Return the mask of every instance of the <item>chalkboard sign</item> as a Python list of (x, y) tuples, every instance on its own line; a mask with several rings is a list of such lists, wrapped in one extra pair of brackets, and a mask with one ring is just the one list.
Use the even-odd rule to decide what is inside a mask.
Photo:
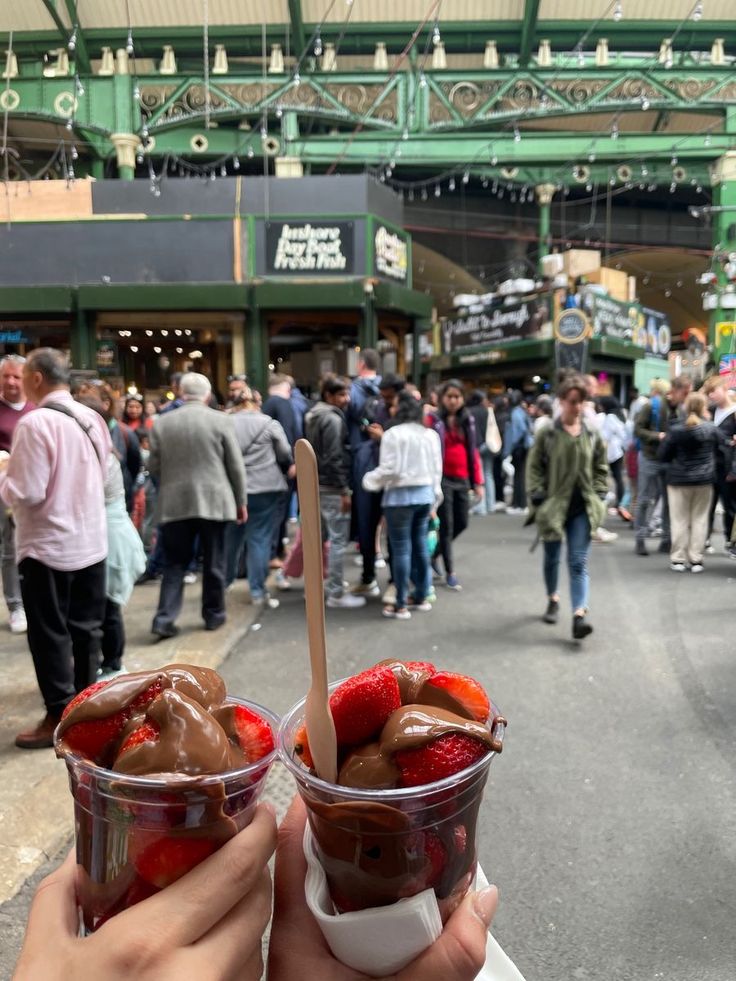
[(354, 223), (349, 221), (336, 221), (322, 220), (313, 222), (305, 221), (266, 222), (265, 261), (265, 274), (270, 275), (346, 275), (354, 273)]

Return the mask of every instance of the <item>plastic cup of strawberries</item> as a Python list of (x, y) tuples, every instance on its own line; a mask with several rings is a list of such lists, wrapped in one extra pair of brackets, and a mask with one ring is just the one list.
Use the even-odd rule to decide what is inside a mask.
[[(157, 672), (130, 674), (88, 687), (69, 704), (55, 735), (56, 752), (66, 763), (74, 803), (77, 870), (76, 888), (82, 934), (93, 932), (114, 915), (165, 888), (201, 862), (250, 823), (276, 753), (274, 736), (279, 718), (257, 703), (226, 695), (224, 684), (215, 672), (186, 665), (172, 665)], [(179, 743), (183, 729), (194, 741), (189, 750)], [(217, 678), (214, 686), (199, 683)]]
[(428, 662), (401, 662), (392, 659), (330, 686), (330, 704), (338, 742), (338, 777), (335, 785), (319, 778), (313, 770), (304, 720), (304, 699), (283, 716), (278, 736), (280, 758), (294, 777), (305, 805), (317, 855), (324, 872), (337, 914), (389, 905), (432, 888), (444, 923), (468, 891), (475, 875), (478, 815), (491, 761), (502, 748), (506, 723), (477, 681), (457, 673), (440, 671)]

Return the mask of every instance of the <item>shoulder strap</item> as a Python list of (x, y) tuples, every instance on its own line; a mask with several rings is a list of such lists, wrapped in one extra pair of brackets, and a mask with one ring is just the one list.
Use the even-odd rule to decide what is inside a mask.
[(80, 420), (78, 416), (69, 409), (57, 403), (49, 403), (40, 408), (49, 409), (60, 413), (74, 420), (90, 441), (100, 466), (102, 466), (102, 461), (96, 445), (90, 434), (92, 428), (92, 424), (86, 425)]

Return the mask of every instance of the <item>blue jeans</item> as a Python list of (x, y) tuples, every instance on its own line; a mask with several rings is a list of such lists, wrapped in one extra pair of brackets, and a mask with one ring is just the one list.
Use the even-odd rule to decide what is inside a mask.
[(429, 592), (431, 581), (427, 538), (430, 504), (393, 507), (389, 506), (384, 509), (391, 549), (393, 578), (396, 589), (396, 608), (406, 607), (410, 575), (414, 585), (414, 599), (418, 602), (424, 601)]
[(347, 547), (350, 527), (350, 513), (342, 513), (342, 496), (338, 493), (333, 493), (320, 489), (320, 506), (323, 529), (326, 529), (329, 542), (329, 559), (327, 580), (325, 586), (326, 593), (329, 597), (338, 598), (343, 595), (343, 574), (344, 554)]
[(494, 512), (496, 501), (496, 493), (494, 477), (494, 455), (484, 445), (480, 450), (480, 457), (484, 479), (484, 494), (483, 498), (472, 510), (473, 514), (487, 515)]
[[(585, 512), (567, 520), (565, 527), (565, 533), (567, 540), (567, 559), (570, 581), (571, 598), (573, 611), (580, 609), (587, 609), (589, 593), (589, 577), (587, 565), (591, 539), (590, 522)], [(544, 542), (544, 561), (543, 566), (545, 583), (548, 596), (557, 593), (562, 542)]]
[(246, 528), (246, 524), (238, 524), (235, 522), (229, 522), (226, 531), (226, 587), (228, 587), (234, 582), (237, 577), (245, 542)]
[(247, 572), (251, 597), (255, 600), (262, 599), (265, 593), (265, 586), (271, 554), (271, 546), (274, 523), (280, 516), (279, 507), (283, 502), (283, 494), (279, 492), (264, 492), (248, 495), (247, 505), (248, 509), (248, 519), (245, 525), (245, 539), (247, 547)]

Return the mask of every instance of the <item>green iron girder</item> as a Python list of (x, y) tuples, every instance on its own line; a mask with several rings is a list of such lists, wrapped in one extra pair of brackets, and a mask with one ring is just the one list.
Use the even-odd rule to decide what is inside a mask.
[(518, 61), (519, 66), (524, 67), (528, 65), (530, 58), (536, 30), (540, 0), (525, 0), (524, 16), (522, 22)]
[[(685, 31), (677, 20), (641, 20), (624, 18), (619, 23), (607, 18), (594, 21), (570, 20), (540, 20), (527, 32), (530, 50), (539, 38), (549, 38), (553, 52), (571, 52), (585, 33), (590, 50), (601, 36), (607, 38), (612, 50), (657, 52), (661, 40), (679, 31), (676, 51), (708, 50), (716, 37), (724, 37), (727, 52), (734, 53), (736, 42), (732, 20), (704, 20), (689, 22)], [(372, 55), (377, 41), (385, 42), (390, 53), (401, 51), (416, 29), (416, 23), (403, 21), (389, 22), (351, 23), (344, 33), (342, 21), (303, 24), (305, 37), (309, 37), (319, 25), (322, 40), (334, 42), (340, 37), (340, 52), (346, 55), (355, 54)], [(442, 21), (442, 38), (448, 53), (482, 53), (486, 39), (495, 39), (500, 52), (516, 57), (520, 49), (525, 20), (502, 21), (489, 19), (476, 21)], [(139, 28), (135, 30), (136, 53), (140, 57), (159, 57), (164, 44), (173, 44), (179, 57), (189, 56), (202, 59), (202, 29), (200, 25)], [(212, 43), (224, 43), (231, 55), (256, 56), (262, 52), (262, 24), (210, 25), (209, 38)], [(14, 47), (23, 56), (41, 55), (55, 45), (55, 33), (48, 32), (15, 32)], [(125, 46), (127, 27), (114, 28), (89, 29), (84, 32), (88, 46), (92, 51), (103, 46)], [(293, 28), (290, 22), (266, 24), (266, 43), (284, 43)], [(418, 35), (416, 45), (420, 51), (431, 38), (433, 24), (429, 23)], [(8, 34), (0, 32), (0, 41), (6, 42)], [(41, 0), (50, 9), (53, 0)]]
[(77, 70), (84, 73), (89, 73), (91, 68), (89, 55), (86, 41), (83, 29), (79, 19), (76, 0), (65, 0), (65, 4), (73, 29), (76, 29), (76, 38), (75, 59)]
[(302, 13), (301, 0), (288, 0), (288, 4), (292, 41), (292, 49), (297, 57), (301, 57), (305, 51), (307, 40), (304, 26)]
[[(661, 160), (674, 155), (702, 162), (703, 168), (736, 143), (736, 80), (731, 68), (590, 69), (465, 72), (427, 72), (422, 74), (348, 73), (306, 73), (297, 86), (288, 74), (257, 79), (246, 75), (219, 76), (210, 85), (209, 119), (217, 125), (205, 129), (205, 82), (199, 75), (84, 77), (84, 95), (76, 91), (74, 78), (17, 77), (0, 92), (0, 111), (8, 110), (9, 115), (72, 124), (78, 135), (94, 136), (97, 155), (108, 156), (103, 143), (114, 133), (142, 132), (144, 124), (152, 139), (149, 150), (156, 158), (168, 154), (210, 161), (245, 152), (292, 155), (314, 164), (379, 165), (393, 159), (417, 168), (483, 170), (494, 158), (513, 166), (559, 165), (592, 153), (600, 163), (613, 164), (630, 159)], [(649, 109), (661, 123), (665, 113), (692, 113), (704, 118), (701, 133), (628, 132), (624, 121), (618, 141), (611, 133), (612, 120)], [(536, 122), (589, 115), (601, 120), (597, 131), (532, 129)], [(333, 126), (329, 134), (313, 126), (308, 140), (301, 141), (298, 118), (315, 118)], [(270, 144), (262, 146), (259, 122), (265, 112)], [(140, 87), (140, 102), (133, 98), (134, 84)]]

